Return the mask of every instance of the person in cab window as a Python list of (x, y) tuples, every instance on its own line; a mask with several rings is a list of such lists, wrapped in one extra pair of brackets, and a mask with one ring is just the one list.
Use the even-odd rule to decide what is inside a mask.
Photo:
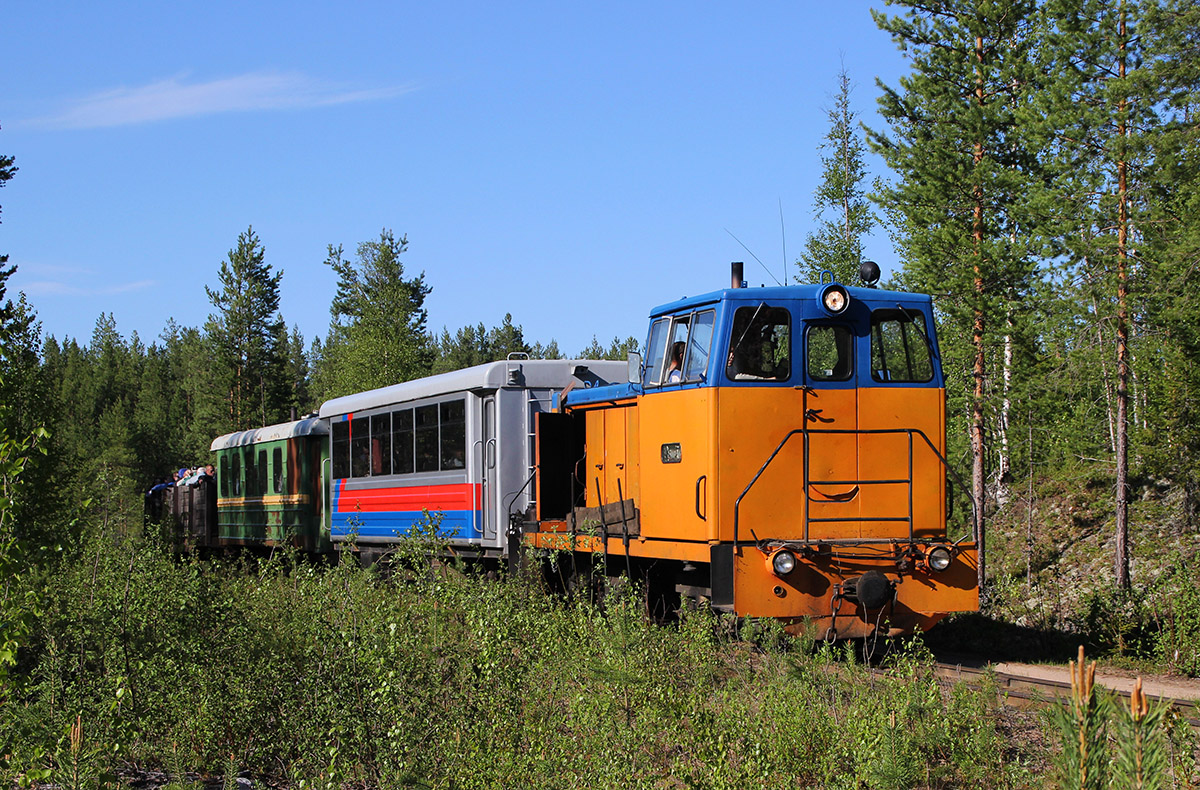
[(666, 383), (671, 384), (680, 383), (682, 379), (682, 374), (683, 358), (686, 345), (684, 341), (677, 341), (672, 344), (667, 378)]

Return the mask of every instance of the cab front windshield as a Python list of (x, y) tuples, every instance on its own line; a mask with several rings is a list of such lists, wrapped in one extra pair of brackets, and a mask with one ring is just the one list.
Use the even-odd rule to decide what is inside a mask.
[(763, 303), (756, 306), (740, 306), (735, 313), (730, 338), (730, 352), (726, 361), (726, 377), (734, 381), (787, 381), (791, 375), (790, 359), (791, 349), (790, 312), (783, 308), (773, 308)]

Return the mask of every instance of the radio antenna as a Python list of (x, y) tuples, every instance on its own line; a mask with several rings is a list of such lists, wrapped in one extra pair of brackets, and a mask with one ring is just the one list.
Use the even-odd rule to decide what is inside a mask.
[(788, 259), (786, 253), (786, 238), (784, 218), (781, 198), (779, 198), (779, 208), (781, 228), (783, 263), (784, 281), (787, 282), (788, 278), (787, 272), (788, 264)]
[(772, 274), (767, 266), (739, 239), (727, 228), (723, 228), (738, 244), (742, 246), (745, 251), (752, 256), (775, 282), (778, 285), (782, 286), (778, 279)]

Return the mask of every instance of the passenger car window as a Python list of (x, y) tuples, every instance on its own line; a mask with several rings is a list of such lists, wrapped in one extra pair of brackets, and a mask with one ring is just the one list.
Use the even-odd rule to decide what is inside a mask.
[(919, 383), (927, 382), (933, 379), (933, 365), (923, 314), (917, 311), (879, 310), (872, 313), (872, 337), (871, 366), (873, 379), (877, 381)]
[(232, 450), (232, 460), (231, 489), (233, 497), (239, 497), (244, 495), (244, 489), (242, 475), (241, 462), (242, 454), (240, 448)]
[(277, 447), (272, 450), (272, 491), (276, 494), (284, 493), (285, 470), (284, 469), (282, 448)]
[(464, 469), (466, 465), (466, 435), (465, 400), (458, 399), (333, 423), (332, 452), (333, 473), (335, 477), (364, 477), (370, 475), (396, 475)]
[(824, 326), (818, 325), (809, 327), (808, 333), (807, 362), (808, 376), (815, 381), (845, 381), (851, 378), (853, 371), (853, 334), (847, 326)]
[(461, 400), (457, 400), (440, 404), (441, 432), (441, 466), (442, 470), (453, 469), (461, 469), (465, 467), (465, 403)]
[(391, 417), (390, 413), (371, 415), (371, 475), (384, 475), (391, 474)]
[(439, 467), (438, 406), (435, 404), (426, 406), (415, 408), (415, 438), (416, 472), (425, 472), (438, 471)]
[(730, 336), (730, 351), (727, 361), (726, 374), (729, 379), (736, 381), (784, 381), (790, 379), (790, 312), (784, 308), (772, 308), (763, 303), (753, 307), (747, 306), (738, 308), (734, 315), (733, 327)]
[(340, 420), (332, 424), (331, 456), (332, 476), (337, 479), (345, 478), (350, 476), (350, 462), (349, 458), (350, 442), (350, 423), (346, 420)]
[(245, 475), (244, 494), (248, 497), (257, 497), (261, 492), (257, 486), (258, 477), (255, 465), (255, 453), (253, 447), (247, 447), (242, 450)]
[(224, 452), (220, 454), (220, 496), (224, 498), (229, 496), (230, 471), (229, 468), (229, 454)]
[(368, 417), (353, 418), (350, 422), (351, 477), (365, 477), (369, 475), (370, 469), (370, 426)]
[(268, 479), (267, 453), (265, 449), (258, 450), (257, 471), (257, 485), (258, 489), (257, 492), (260, 496), (268, 493), (267, 487)]
[(392, 413), (392, 466), (394, 474), (411, 474), (414, 470), (414, 450), (413, 413), (410, 408)]

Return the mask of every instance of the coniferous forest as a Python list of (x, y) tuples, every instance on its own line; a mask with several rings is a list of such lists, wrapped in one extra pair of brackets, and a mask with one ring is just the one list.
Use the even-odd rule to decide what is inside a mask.
[[(54, 337), (24, 295), (7, 292), (13, 267), (0, 258), (0, 770), (11, 782), (79, 787), (118, 782), (117, 770), (156, 769), (177, 786), (242, 772), (299, 786), (682, 786), (1033, 787), (1052, 763), (1063, 786), (1195, 786), (1194, 737), (1159, 716), (1155, 784), (1136, 784), (1123, 751), (1091, 755), (1096, 770), (1080, 782), (1070, 748), (1013, 742), (1013, 724), (980, 695), (940, 692), (921, 643), (902, 650), (896, 681), (866, 681), (851, 662), (828, 672), (841, 650), (788, 643), (768, 623), (733, 637), (711, 612), (690, 613), (674, 628), (648, 626), (631, 597), (551, 599), (513, 581), (416, 574), (406, 586), (355, 568), (293, 565), (287, 557), (206, 562), (173, 556), (143, 524), (143, 493), (172, 469), (206, 463), (214, 436), (305, 416), (328, 398), (525, 353), (534, 358), (623, 357), (642, 343), (636, 336), (573, 350), (526, 338), (515, 318), (435, 331), (424, 308), (437, 284), (405, 268), (406, 237), (384, 228), (378, 237), (317, 252), (337, 277), (326, 335), (307, 339), (286, 321), (267, 241), (247, 226), (194, 295), (212, 306), (203, 326), (166, 325), (155, 339), (122, 334), (117, 315), (101, 313), (90, 338)], [(852, 63), (837, 78), (834, 104), (812, 122), (828, 124), (813, 212), (817, 222), (797, 263), (804, 283), (826, 270), (855, 285), (866, 234), (887, 232), (900, 262), (886, 287), (934, 294), (947, 383), (949, 456), (970, 486), (957, 492), (956, 517), (983, 538), (980, 567), (982, 611), (938, 628), (959, 647), (1058, 660), (1082, 643), (1108, 660), (1144, 671), (1200, 676), (1200, 215), (1200, 5), (1192, 0), (980, 0), (890, 3), (874, 19), (903, 52), (911, 70), (898, 83), (856, 87)], [(0, 187), (19, 174), (19, 153), (0, 156)], [(882, 125), (861, 124), (862, 103), (878, 99)], [(867, 154), (876, 156), (884, 175), (869, 177)]]

